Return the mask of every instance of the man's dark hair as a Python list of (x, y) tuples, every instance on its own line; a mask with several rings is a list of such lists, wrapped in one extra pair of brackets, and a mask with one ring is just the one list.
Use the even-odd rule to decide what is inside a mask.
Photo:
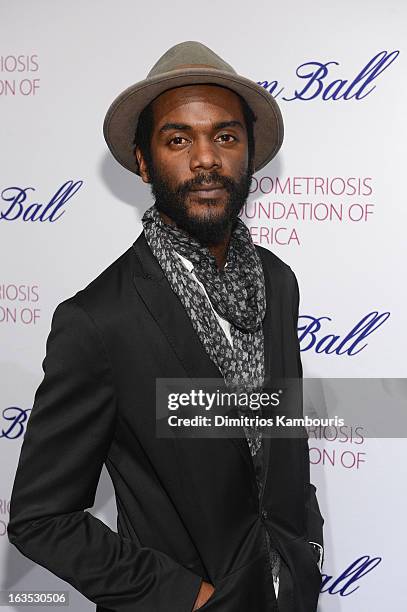
[[(151, 142), (153, 127), (153, 120), (152, 101), (140, 113), (133, 143), (138, 145), (149, 169), (152, 165)], [(236, 93), (240, 99), (248, 137), (248, 150), (249, 166), (250, 168), (254, 154), (255, 143), (254, 138), (254, 123), (257, 118), (245, 99)]]

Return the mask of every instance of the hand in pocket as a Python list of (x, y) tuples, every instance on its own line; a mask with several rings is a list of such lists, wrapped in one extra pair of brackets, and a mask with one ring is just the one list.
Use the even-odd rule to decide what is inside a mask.
[(206, 604), (214, 592), (215, 590), (213, 585), (208, 582), (202, 581), (201, 586), (194, 604), (193, 612), (198, 610), (205, 604)]

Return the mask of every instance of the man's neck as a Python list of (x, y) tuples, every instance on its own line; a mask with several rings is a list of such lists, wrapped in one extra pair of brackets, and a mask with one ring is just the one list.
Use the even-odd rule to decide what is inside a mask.
[[(216, 244), (212, 245), (208, 245), (208, 249), (213, 256), (214, 256), (219, 270), (223, 269), (227, 259), (227, 254), (231, 233), (231, 228), (229, 228), (223, 240)], [(171, 225), (176, 225), (175, 223), (166, 213), (159, 211), (159, 213), (163, 221)]]

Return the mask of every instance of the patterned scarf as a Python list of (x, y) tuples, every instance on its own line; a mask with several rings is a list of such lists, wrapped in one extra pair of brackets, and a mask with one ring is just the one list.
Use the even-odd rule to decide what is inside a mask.
[[(219, 272), (216, 260), (207, 247), (203, 246), (187, 232), (175, 226), (163, 222), (154, 204), (144, 213), (142, 221), (147, 242), (162, 268), (173, 290), (180, 298), (205, 349), (222, 374), (228, 386), (249, 390), (260, 389), (264, 381), (264, 345), (262, 323), (266, 311), (265, 286), (262, 265), (253, 243), (248, 229), (243, 222), (238, 218), (231, 236), (225, 268)], [(189, 259), (194, 265), (194, 271), (197, 277), (203, 284), (214, 308), (220, 316), (231, 322), (232, 348), (218, 322), (207, 300), (176, 254), (174, 250)]]
[[(261, 391), (264, 383), (264, 341), (262, 323), (266, 310), (265, 284), (262, 265), (248, 229), (238, 217), (232, 231), (224, 270), (219, 270), (215, 258), (205, 246), (181, 228), (164, 223), (154, 203), (143, 215), (142, 222), (146, 239), (172, 288), (180, 299), (204, 348), (221, 373), (227, 386), (236, 391)], [(264, 484), (262, 477), (263, 457), (262, 432), (260, 428), (243, 426), (255, 468), (259, 494)], [(194, 264), (194, 273), (204, 286), (213, 307), (219, 315), (231, 323), (230, 329), (233, 343), (232, 348), (206, 297), (174, 251), (178, 252)], [(272, 547), (267, 533), (267, 541), (274, 579), (278, 576), (280, 568), (280, 557)], [(237, 413), (245, 414), (244, 408)], [(260, 408), (256, 413), (262, 415)]]

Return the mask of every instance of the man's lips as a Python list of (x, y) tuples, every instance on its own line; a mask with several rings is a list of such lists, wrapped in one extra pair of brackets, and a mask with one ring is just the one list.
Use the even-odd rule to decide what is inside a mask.
[(225, 189), (222, 185), (200, 185), (190, 189), (190, 192), (200, 197), (215, 198), (220, 197), (224, 195)]

